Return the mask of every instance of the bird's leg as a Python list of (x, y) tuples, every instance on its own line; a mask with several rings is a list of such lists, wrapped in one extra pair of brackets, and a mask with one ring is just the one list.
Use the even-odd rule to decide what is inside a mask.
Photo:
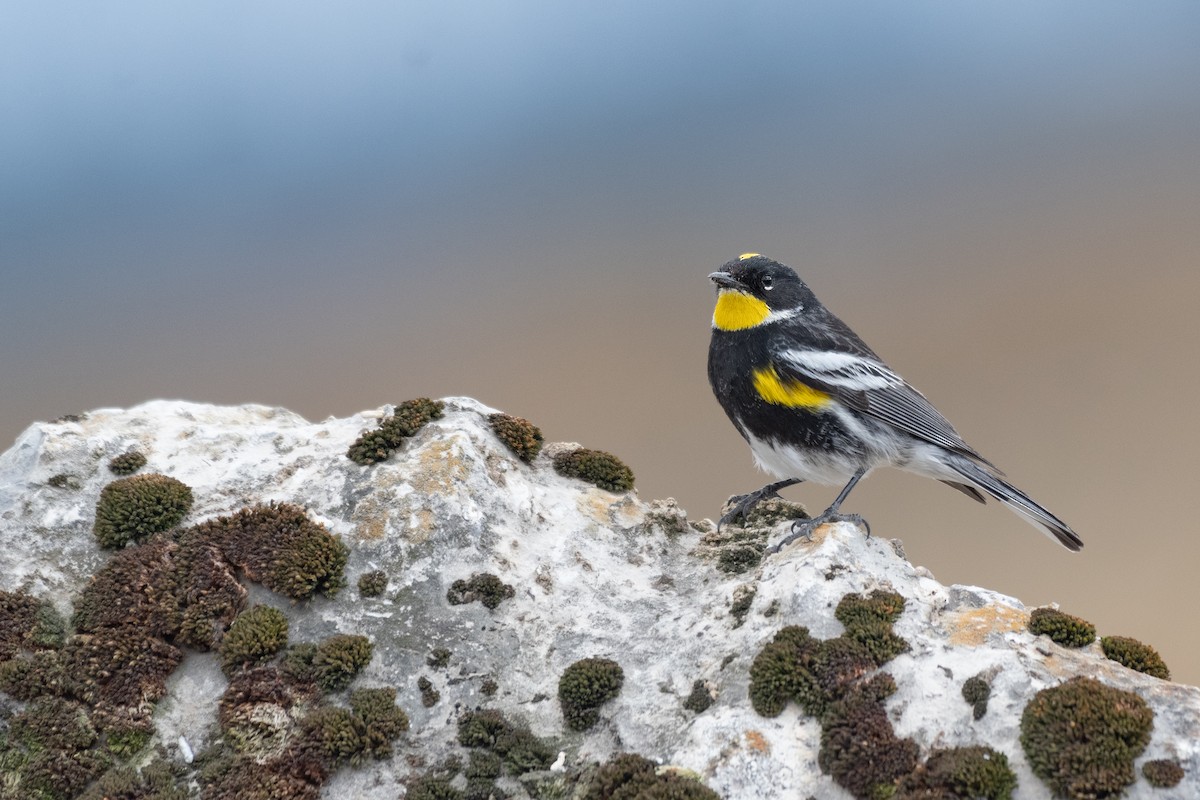
[(802, 482), (802, 479), (792, 478), (768, 484), (753, 492), (732, 497), (729, 502), (734, 506), (718, 521), (718, 532), (723, 525), (732, 524), (739, 519), (744, 523), (748, 518), (748, 514), (753, 507), (763, 500), (778, 496), (779, 490)]
[(816, 517), (804, 520), (797, 520), (792, 523), (790, 534), (774, 546), (768, 549), (767, 553), (777, 553), (784, 547), (802, 536), (811, 541), (811, 532), (824, 523), (837, 521), (849, 521), (864, 528), (868, 536), (870, 536), (870, 526), (862, 516), (857, 514), (843, 515), (839, 513), (840, 506), (854, 487), (866, 473), (865, 469), (854, 474), (830, 506), (826, 510)]

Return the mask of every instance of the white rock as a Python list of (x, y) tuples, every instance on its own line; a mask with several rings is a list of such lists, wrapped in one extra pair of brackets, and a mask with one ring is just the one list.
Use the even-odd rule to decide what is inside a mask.
[[(0, 459), (0, 587), (51, 598), (63, 612), (107, 555), (97, 548), (90, 530), (99, 490), (112, 479), (107, 460), (135, 446), (149, 457), (143, 472), (163, 472), (192, 486), (196, 501), (189, 523), (269, 500), (299, 503), (351, 546), (347, 591), (296, 605), (257, 587), (252, 596), (287, 613), (292, 641), (318, 639), (337, 631), (367, 634), (375, 643), (375, 657), (359, 681), (363, 685), (394, 685), (412, 728), (392, 759), (336, 773), (324, 796), (396, 797), (412, 770), (405, 755), (416, 752), (429, 764), (457, 751), (454, 721), (463, 710), (486, 705), (529, 724), (537, 735), (559, 737), (559, 767), (628, 750), (698, 774), (726, 798), (848, 797), (817, 767), (821, 728), (794, 705), (773, 720), (757, 716), (748, 700), (748, 670), (760, 648), (785, 624), (805, 625), (819, 639), (843, 632), (832, 613), (843, 594), (886, 588), (903, 594), (908, 604), (895, 629), (912, 647), (885, 666), (900, 688), (885, 704), (899, 736), (911, 736), (923, 749), (983, 743), (1006, 754), (1019, 779), (1019, 798), (1049, 798), (1049, 790), (1032, 774), (1018, 741), (1020, 714), (1034, 692), (1081, 673), (1143, 696), (1157, 715), (1146, 758), (1176, 757), (1187, 772), (1184, 785), (1166, 795), (1139, 778), (1127, 797), (1200, 797), (1200, 690), (1154, 679), (1105, 660), (1096, 647), (1070, 651), (1026, 632), (1026, 609), (1015, 599), (978, 587), (940, 585), (925, 568), (911, 566), (889, 539), (867, 538), (853, 525), (827, 526), (746, 574), (730, 577), (693, 552), (701, 536), (690, 528), (666, 534), (673, 503), (645, 504), (633, 494), (612, 494), (555, 474), (545, 453), (530, 466), (516, 459), (491, 432), (485, 417), (494, 410), (468, 398), (449, 398), (445, 416), (423, 428), (386, 462), (365, 468), (346, 459), (346, 449), (362, 431), (374, 427), (390, 407), (311, 424), (287, 410), (253, 406), (226, 408), (171, 401), (90, 412), (79, 421), (35, 424)], [(216, 700), (226, 685), (213, 656), (191, 652), (171, 679), (156, 712), (159, 742), (176, 742), (185, 761), (213, 737)], [(570, 663), (590, 655), (616, 659), (625, 671), (624, 688), (587, 735), (565, 731), (556, 698), (558, 677)], [(496, 609), (447, 603), (449, 585), (476, 572), (493, 572), (517, 591)], [(963, 680), (981, 672), (993, 677), (989, 711), (977, 722), (960, 693)], [(353, 583), (367, 569), (383, 569), (391, 578), (385, 598), (360, 598)], [(715, 687), (716, 703), (698, 715), (681, 706), (697, 678)], [(735, 589), (747, 583), (757, 589), (750, 611), (738, 628), (728, 610)], [(423, 707), (415, 679), (427, 674), (442, 694), (434, 708)], [(425, 659), (438, 646), (452, 651), (448, 667), (434, 671)], [(56, 489), (45, 482), (58, 473), (73, 476), (80, 489)], [(494, 698), (479, 691), (486, 676), (500, 684)]]

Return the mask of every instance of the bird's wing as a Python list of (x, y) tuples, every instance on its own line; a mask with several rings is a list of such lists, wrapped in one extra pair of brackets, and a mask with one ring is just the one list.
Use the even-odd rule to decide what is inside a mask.
[(868, 351), (855, 353), (836, 350), (790, 348), (776, 353), (773, 362), (781, 374), (829, 394), (851, 408), (875, 418), (917, 438), (940, 446), (984, 464), (991, 465), (966, 443), (953, 427), (922, 394)]

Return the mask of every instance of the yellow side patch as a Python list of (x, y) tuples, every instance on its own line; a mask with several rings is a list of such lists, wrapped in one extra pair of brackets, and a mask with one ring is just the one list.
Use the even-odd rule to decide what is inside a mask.
[(713, 323), (718, 329), (726, 331), (739, 330), (753, 327), (762, 323), (770, 313), (770, 309), (763, 301), (741, 292), (730, 290), (722, 290), (719, 295), (714, 312)]
[(823, 408), (830, 403), (830, 394), (813, 388), (795, 380), (783, 382), (773, 366), (754, 370), (752, 374), (753, 386), (758, 395), (766, 402), (783, 406), (815, 410)]

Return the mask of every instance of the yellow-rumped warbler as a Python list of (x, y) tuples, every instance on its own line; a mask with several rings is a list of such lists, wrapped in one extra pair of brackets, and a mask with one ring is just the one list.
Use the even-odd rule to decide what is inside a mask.
[(758, 467), (782, 479), (738, 498), (720, 523), (725, 524), (744, 517), (756, 503), (802, 481), (845, 486), (829, 508), (816, 518), (795, 523), (790, 534), (774, 550), (830, 520), (849, 519), (869, 528), (859, 515), (839, 515), (839, 507), (859, 480), (875, 467), (890, 466), (940, 480), (982, 503), (986, 492), (1071, 551), (1079, 551), (1084, 543), (1065, 523), (1005, 480), (999, 470), (968, 445), (927, 399), (892, 370), (843, 322), (826, 308), (791, 268), (758, 254), (744, 254), (708, 276), (718, 287), (707, 373), (715, 396), (751, 448)]

